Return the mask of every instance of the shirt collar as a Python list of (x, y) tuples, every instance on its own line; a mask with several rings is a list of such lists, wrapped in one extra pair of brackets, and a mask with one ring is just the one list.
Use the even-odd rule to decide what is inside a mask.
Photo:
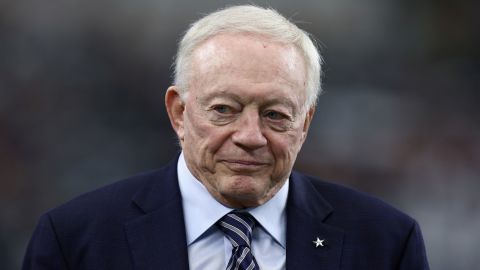
[[(222, 217), (234, 209), (225, 206), (213, 198), (203, 184), (193, 176), (187, 166), (182, 152), (178, 160), (177, 167), (178, 178), (181, 195), (186, 229), (187, 245), (191, 244), (195, 241)], [(264, 204), (254, 208), (247, 209), (248, 212), (253, 215), (267, 233), (271, 235), (282, 247), (286, 248), (286, 205), (288, 194), (289, 181), (288, 178), (286, 182), (277, 194)]]

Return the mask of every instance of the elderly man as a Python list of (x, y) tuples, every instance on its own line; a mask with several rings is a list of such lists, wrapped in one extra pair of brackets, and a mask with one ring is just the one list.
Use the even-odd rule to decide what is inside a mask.
[(315, 103), (320, 87), (320, 56), (308, 35), (275, 11), (251, 6), (237, 6), (215, 12), (194, 23), (182, 39), (176, 61), (175, 82), (166, 92), (165, 102), (169, 118), (181, 144), (182, 153), (164, 168), (127, 179), (79, 197), (43, 215), (29, 245), (24, 263), (24, 269), (309, 269), (428, 269), (420, 228), (414, 220), (380, 201), (350, 189), (310, 178), (291, 170), (305, 139), (314, 113)]

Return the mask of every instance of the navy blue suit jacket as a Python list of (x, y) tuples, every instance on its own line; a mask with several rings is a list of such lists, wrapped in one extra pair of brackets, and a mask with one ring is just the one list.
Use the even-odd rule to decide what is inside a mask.
[[(181, 197), (177, 180), (176, 159), (160, 170), (135, 176), (83, 195), (43, 215), (29, 243), (22, 269), (54, 270), (59, 269), (111, 269), (115, 270), (128, 269), (147, 270), (152, 269), (188, 269), (188, 257)], [(321, 181), (293, 172), (290, 177), (290, 187), (287, 205), (287, 231), (286, 262), (288, 270), (311, 269), (331, 270), (338, 269), (375, 269), (396, 269), (413, 270), (428, 269), (424, 246), (419, 226), (413, 219), (372, 197), (345, 187)], [(318, 237), (325, 240), (325, 247), (315, 247), (313, 241)]]

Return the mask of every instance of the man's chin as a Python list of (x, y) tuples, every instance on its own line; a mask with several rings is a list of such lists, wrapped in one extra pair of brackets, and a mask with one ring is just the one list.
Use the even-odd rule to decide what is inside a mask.
[(228, 206), (234, 208), (244, 208), (255, 207), (260, 205), (264, 203), (270, 199), (266, 194), (268, 194), (262, 189), (258, 190), (251, 187), (246, 187), (240, 188), (236, 187), (238, 188), (228, 190), (221, 193), (222, 197)]
[(224, 197), (224, 199), (221, 203), (228, 207), (232, 208), (239, 209), (249, 208), (256, 207), (263, 204), (264, 200), (255, 197), (247, 196), (249, 197), (243, 196), (235, 196), (237, 195), (233, 196)]

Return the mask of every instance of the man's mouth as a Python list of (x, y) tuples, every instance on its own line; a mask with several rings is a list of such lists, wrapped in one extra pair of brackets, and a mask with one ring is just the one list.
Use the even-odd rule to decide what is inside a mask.
[(231, 170), (234, 171), (255, 171), (260, 169), (268, 165), (270, 163), (252, 160), (236, 159), (226, 159), (221, 162)]

